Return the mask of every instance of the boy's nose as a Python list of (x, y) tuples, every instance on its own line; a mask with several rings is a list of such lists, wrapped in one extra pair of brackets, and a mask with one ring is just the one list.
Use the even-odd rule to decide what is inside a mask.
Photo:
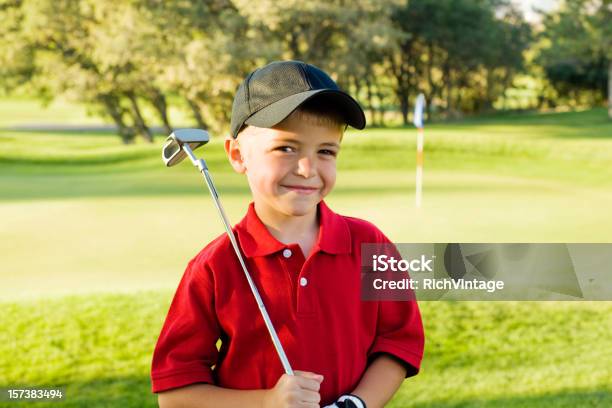
[(299, 159), (297, 165), (297, 174), (305, 178), (309, 178), (313, 176), (315, 172), (313, 164), (313, 160), (309, 157), (308, 156), (304, 156)]

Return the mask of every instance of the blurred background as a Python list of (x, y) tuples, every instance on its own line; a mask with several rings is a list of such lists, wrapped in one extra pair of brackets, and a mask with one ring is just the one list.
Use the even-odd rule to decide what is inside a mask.
[[(230, 219), (237, 224), (251, 200), (246, 180), (231, 171), (221, 145), (228, 131), (234, 91), (249, 71), (277, 59), (298, 59), (321, 67), (360, 102), (369, 119), (366, 130), (346, 132), (338, 162), (338, 185), (326, 200), (336, 212), (373, 221), (395, 242), (612, 242), (612, 2), (608, 0), (511, 1), (507, 0), (313, 0), (309, 1), (231, 0), (185, 1), (129, 0), (0, 0), (0, 386), (66, 386), (66, 406), (156, 406), (156, 397), (150, 393), (149, 373), (151, 354), (174, 291), (188, 261), (224, 229), (199, 174), (187, 162), (171, 170), (164, 168), (160, 155), (163, 139), (176, 127), (208, 128), (213, 140), (203, 151)], [(612, 302), (420, 302), (428, 340), (421, 374), (405, 382), (389, 407), (612, 407)], [(415, 208), (416, 132), (411, 124), (415, 98), (421, 92), (426, 98), (423, 205)]]

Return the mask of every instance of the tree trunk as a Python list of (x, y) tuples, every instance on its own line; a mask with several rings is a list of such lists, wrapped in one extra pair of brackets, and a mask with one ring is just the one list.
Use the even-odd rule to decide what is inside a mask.
[(462, 107), (462, 88), (461, 86), (457, 86), (457, 93), (456, 91), (457, 96), (454, 106), (456, 106), (456, 116), (459, 116), (460, 113), (465, 111), (464, 110)]
[(400, 104), (400, 108), (402, 116), (403, 123), (405, 126), (409, 124), (408, 118), (409, 102), (410, 88), (409, 73), (402, 61), (397, 65), (393, 59), (390, 60), (391, 69), (397, 83), (397, 88), (394, 90)]
[(194, 100), (188, 97), (185, 98), (192, 112), (194, 120), (195, 120), (199, 129), (207, 129), (208, 127), (201, 113), (198, 103)]
[[(358, 98), (361, 91), (361, 82), (357, 77), (357, 75), (350, 75), (348, 81), (350, 83), (352, 78), (353, 86), (356, 90), (350, 94), (356, 99)], [(372, 101), (368, 101), (369, 104)]]
[(151, 100), (152, 105), (153, 105), (162, 121), (165, 133), (168, 135), (173, 131), (172, 127), (170, 124), (168, 116), (168, 108), (166, 99), (163, 93), (157, 89), (154, 88)]
[(409, 101), (410, 95), (418, 92), (419, 85), (418, 78), (421, 72), (421, 65), (416, 62), (420, 57), (420, 51), (414, 48), (413, 40), (401, 43), (401, 52), (391, 55), (389, 67), (393, 76), (397, 83), (394, 91), (400, 103), (400, 107), (404, 126), (409, 125), (409, 113), (410, 105)]
[(358, 96), (361, 88), (360, 83), (357, 77), (358, 76), (351, 76), (351, 78), (353, 81), (354, 91), (352, 94), (355, 98), (356, 100)]
[(493, 111), (493, 89), (494, 77), (493, 68), (486, 68), (486, 94), (483, 106), (485, 112), (489, 112)]
[(368, 105), (368, 109), (370, 113), (370, 118), (373, 126), (376, 126), (376, 122), (375, 111), (373, 104), (373, 99), (372, 84), (369, 76), (365, 76), (365, 80), (367, 95)]
[(453, 107), (452, 102), (452, 90), (451, 77), (450, 68), (447, 62), (443, 69), (443, 73), (445, 80), (446, 89), (447, 113), (447, 118), (450, 118), (452, 115), (452, 111)]
[(119, 105), (119, 100), (116, 96), (105, 94), (98, 97), (108, 114), (116, 125), (118, 132), (124, 144), (130, 144), (134, 142), (135, 134), (134, 129), (126, 125), (123, 119), (123, 113), (121, 108)]
[(608, 73), (608, 116), (612, 121), (612, 58), (609, 62)]
[(299, 34), (293, 31), (289, 31), (289, 39), (288, 46), (291, 53), (291, 58), (295, 60), (300, 60), (302, 59), (300, 54), (299, 45), (299, 40), (298, 36)]
[(427, 79), (429, 87), (430, 93), (429, 93), (426, 105), (426, 111), (428, 120), (431, 120), (432, 116), (432, 110), (433, 102), (434, 98), (438, 91), (438, 87), (435, 83), (433, 78), (434, 56), (434, 51), (433, 46), (430, 42), (427, 47), (428, 51), (428, 58), (426, 70), (427, 70)]
[(376, 96), (379, 102), (378, 117), (379, 117), (378, 121), (378, 125), (382, 127), (385, 127), (385, 119), (384, 117), (385, 111), (383, 93), (382, 89), (378, 80), (376, 76), (375, 75), (373, 79), (376, 90)]
[(400, 100), (400, 106), (402, 117), (403, 123), (405, 126), (409, 125), (408, 113), (409, 109), (409, 95), (406, 93), (402, 92), (398, 97)]
[(140, 110), (135, 94), (132, 92), (127, 92), (126, 94), (131, 103), (134, 122), (138, 132), (147, 142), (152, 143), (153, 141), (153, 136), (150, 130), (146, 124)]

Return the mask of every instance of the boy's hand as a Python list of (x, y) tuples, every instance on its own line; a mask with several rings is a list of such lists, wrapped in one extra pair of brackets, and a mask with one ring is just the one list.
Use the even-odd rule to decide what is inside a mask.
[(323, 376), (318, 374), (302, 371), (295, 371), (293, 376), (283, 374), (273, 388), (268, 390), (264, 400), (263, 408), (319, 408), (320, 396), (319, 391), (321, 382), (323, 381)]

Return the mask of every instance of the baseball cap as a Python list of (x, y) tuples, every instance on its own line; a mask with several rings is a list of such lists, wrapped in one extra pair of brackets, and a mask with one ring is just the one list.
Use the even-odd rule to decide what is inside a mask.
[(231, 121), (231, 136), (236, 138), (243, 125), (249, 125), (268, 128), (278, 124), (302, 104), (314, 98), (325, 98), (328, 103), (336, 107), (342, 114), (347, 124), (358, 129), (364, 129), (366, 122), (364, 112), (357, 101), (347, 93), (341, 90), (335, 82), (322, 70), (315, 66), (301, 61), (290, 60), (272, 62), (251, 72), (239, 86), (233, 101)]

